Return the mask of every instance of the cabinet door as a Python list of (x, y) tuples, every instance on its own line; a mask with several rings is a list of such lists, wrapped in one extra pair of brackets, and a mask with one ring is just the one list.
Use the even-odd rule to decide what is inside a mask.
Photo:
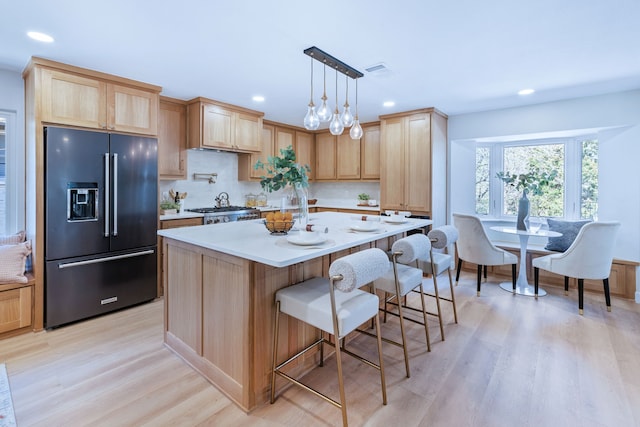
[(160, 179), (186, 179), (186, 105), (160, 100), (159, 119), (158, 150), (158, 170)]
[(314, 172), (315, 168), (314, 157), (315, 152), (314, 135), (306, 132), (296, 131), (295, 136), (295, 143), (296, 159), (299, 164), (309, 166), (311, 170), (307, 175), (310, 180), (314, 179)]
[(327, 132), (323, 133), (316, 134), (316, 161), (315, 180), (336, 180), (336, 137)]
[(361, 147), (360, 155), (361, 157), (361, 167), (360, 178), (364, 180), (380, 180), (380, 128), (379, 124), (374, 126), (368, 126), (363, 128), (363, 136), (360, 141)]
[(202, 138), (201, 145), (208, 147), (215, 148), (232, 149), (234, 146), (234, 116), (232, 112), (215, 105), (205, 105), (202, 106)]
[(0, 292), (0, 333), (18, 329), (31, 325), (32, 313), (32, 286), (25, 286), (23, 287)]
[(337, 165), (336, 170), (337, 179), (341, 180), (360, 179), (360, 139), (355, 140), (351, 138), (348, 132), (337, 137), (337, 153), (336, 157)]
[(274, 142), (275, 126), (271, 125), (263, 125), (261, 136), (261, 152), (249, 154), (241, 154), (238, 156), (239, 180), (259, 180), (262, 176), (266, 175), (266, 169), (254, 169), (254, 166), (259, 160), (266, 164), (269, 156), (272, 156), (274, 152)]
[(42, 69), (42, 76), (41, 98), (42, 104), (42, 120), (46, 122), (78, 126), (97, 129), (106, 129), (107, 121), (106, 83), (102, 81), (80, 76), (47, 69)]
[(107, 91), (108, 119), (108, 129), (112, 130), (135, 133), (150, 135), (157, 135), (157, 121), (159, 105), (159, 95), (156, 93), (114, 84), (107, 84)]
[(235, 117), (234, 126), (235, 124), (235, 133), (233, 143), (236, 149), (249, 152), (260, 152), (262, 144), (261, 138), (262, 132), (262, 118), (253, 115), (242, 113), (234, 113)]
[(406, 118), (405, 132), (405, 174), (404, 178), (405, 182), (404, 192), (405, 202), (405, 209), (414, 212), (431, 213), (431, 152), (430, 129), (430, 114), (416, 114)]
[(404, 120), (401, 118), (384, 119), (381, 123), (381, 144), (380, 149), (381, 169), (380, 171), (381, 211), (386, 209), (397, 210), (403, 210), (404, 208), (405, 164), (404, 137)]
[[(280, 150), (287, 149), (290, 145), (295, 152), (296, 148), (295, 139), (295, 131), (290, 129), (276, 127), (275, 132), (275, 142), (274, 155), (280, 156), (281, 154)], [(296, 161), (298, 161), (297, 156), (297, 151), (296, 154)]]

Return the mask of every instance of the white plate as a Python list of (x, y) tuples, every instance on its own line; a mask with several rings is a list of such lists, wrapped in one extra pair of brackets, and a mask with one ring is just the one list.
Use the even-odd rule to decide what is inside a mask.
[(305, 238), (301, 238), (300, 235), (287, 235), (287, 241), (292, 244), (304, 246), (315, 245), (324, 243), (327, 239), (326, 237), (321, 235), (315, 236), (312, 239), (307, 237)]
[(355, 231), (366, 232), (374, 232), (379, 230), (379, 228), (377, 224), (366, 224), (366, 222), (362, 222), (365, 224), (354, 224), (350, 226), (351, 229)]
[(409, 221), (405, 218), (396, 220), (396, 219), (389, 218), (385, 218), (384, 221), (388, 223), (395, 224), (402, 224), (407, 222)]

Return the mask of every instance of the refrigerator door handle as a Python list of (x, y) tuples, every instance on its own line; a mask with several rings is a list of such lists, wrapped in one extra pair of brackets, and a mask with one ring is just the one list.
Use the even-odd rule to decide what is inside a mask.
[(118, 154), (114, 152), (113, 157), (113, 236), (118, 236)]
[(156, 251), (150, 249), (138, 252), (120, 255), (106, 257), (88, 260), (82, 261), (63, 263), (58, 264), (58, 268), (61, 269), (74, 267), (105, 262), (122, 259), (136, 257), (152, 254)]
[(104, 237), (109, 237), (110, 233), (110, 178), (110, 170), (109, 153), (105, 153), (104, 156), (105, 180), (105, 204), (104, 225)]

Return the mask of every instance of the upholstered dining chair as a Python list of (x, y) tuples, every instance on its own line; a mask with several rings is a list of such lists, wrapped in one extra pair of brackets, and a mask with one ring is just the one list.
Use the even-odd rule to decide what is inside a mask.
[(463, 260), (464, 261), (477, 265), (477, 296), (480, 296), (482, 273), (482, 267), (490, 266), (512, 264), (512, 280), (514, 293), (516, 288), (516, 266), (518, 262), (517, 256), (495, 246), (490, 240), (485, 231), (479, 218), (477, 216), (453, 213), (453, 225), (457, 228), (459, 235), (456, 245), (456, 249), (458, 257), (458, 262), (456, 276), (456, 283), (458, 283)]
[[(449, 245), (453, 245), (457, 242), (458, 236), (458, 231), (453, 225), (446, 225), (431, 230), (427, 235), (431, 243), (431, 247), (427, 259), (418, 259), (418, 266), (422, 269), (424, 273), (432, 275), (433, 289), (433, 294), (430, 288), (427, 287), (424, 294), (435, 298), (442, 340), (444, 340), (444, 332), (442, 314), (440, 302), (442, 300), (452, 304), (455, 324), (458, 323), (456, 304), (451, 269), (454, 263), (453, 256), (446, 252), (437, 252), (433, 249), (444, 250), (448, 250)], [(441, 296), (439, 292), (438, 276), (446, 271), (448, 273), (450, 297)]]
[[(380, 249), (371, 248), (335, 260), (329, 267), (329, 278), (315, 277), (294, 285), (278, 290), (275, 296), (276, 309), (275, 314), (271, 382), (271, 403), (274, 403), (276, 395), (276, 375), (310, 392), (341, 409), (343, 425), (347, 426), (347, 408), (345, 396), (341, 354), (345, 353), (380, 371), (380, 376), (383, 404), (387, 405), (386, 387), (381, 342), (379, 315), (379, 298), (376, 293), (374, 281), (389, 270), (389, 262), (386, 253)], [(321, 367), (324, 360), (323, 344), (329, 344), (335, 348), (340, 400), (337, 401), (294, 378), (283, 368), (313, 348), (319, 347)], [(319, 332), (319, 338), (297, 353), (278, 365), (277, 354), (279, 334), (279, 319), (281, 314), (285, 314), (317, 328)], [(365, 322), (374, 319), (379, 360), (377, 365), (344, 348), (343, 338)], [(323, 337), (322, 331), (334, 336), (334, 343)], [(370, 284), (371, 293), (357, 288)]]
[[(384, 306), (385, 320), (387, 313), (397, 315), (399, 319), (402, 343), (383, 338), (384, 341), (403, 348), (405, 363), (406, 376), (410, 378), (410, 371), (404, 320), (405, 316), (404, 310), (412, 308), (405, 304), (405, 297), (414, 290), (419, 290), (421, 309), (417, 310), (421, 312), (423, 318), (422, 322), (408, 317), (407, 319), (423, 325), (425, 331), (427, 351), (431, 351), (426, 309), (423, 286), (423, 272), (418, 266), (418, 259), (424, 259), (428, 257), (431, 246), (429, 238), (423, 234), (414, 234), (398, 240), (393, 243), (391, 250), (391, 260), (386, 263), (392, 267), (387, 273), (373, 282), (376, 288), (385, 292)], [(390, 303), (397, 307), (398, 312), (389, 311), (387, 307)]]
[(536, 258), (532, 262), (534, 269), (534, 291), (537, 299), (539, 280), (539, 269), (565, 276), (565, 293), (568, 293), (568, 277), (578, 278), (578, 286), (579, 314), (583, 314), (584, 279), (603, 280), (605, 299), (607, 310), (611, 311), (610, 293), (608, 280), (613, 259), (613, 253), (616, 236), (621, 224), (616, 221), (589, 222), (582, 227), (572, 244), (565, 252)]

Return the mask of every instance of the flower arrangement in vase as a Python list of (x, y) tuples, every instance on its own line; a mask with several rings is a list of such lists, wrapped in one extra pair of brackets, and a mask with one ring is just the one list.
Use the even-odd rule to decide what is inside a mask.
[(307, 174), (312, 169), (307, 165), (301, 165), (296, 162), (296, 155), (291, 145), (286, 148), (280, 150), (280, 156), (268, 156), (266, 164), (259, 159), (254, 166), (254, 169), (264, 169), (268, 175), (261, 176), (260, 184), (263, 190), (270, 192), (276, 191), (290, 187), (295, 193), (299, 210), (299, 221), (301, 226), (306, 226), (308, 219), (308, 207), (307, 196), (308, 178)]
[(560, 185), (554, 181), (559, 173), (555, 170), (549, 172), (543, 171), (538, 168), (532, 168), (529, 172), (517, 174), (518, 173), (501, 172), (497, 173), (497, 177), (507, 185), (512, 186), (518, 192), (522, 191), (522, 195), (518, 204), (518, 211), (516, 228), (520, 230), (528, 230), (528, 221), (530, 206), (530, 202), (527, 196), (528, 194), (535, 195), (543, 195), (546, 188), (554, 188)]

